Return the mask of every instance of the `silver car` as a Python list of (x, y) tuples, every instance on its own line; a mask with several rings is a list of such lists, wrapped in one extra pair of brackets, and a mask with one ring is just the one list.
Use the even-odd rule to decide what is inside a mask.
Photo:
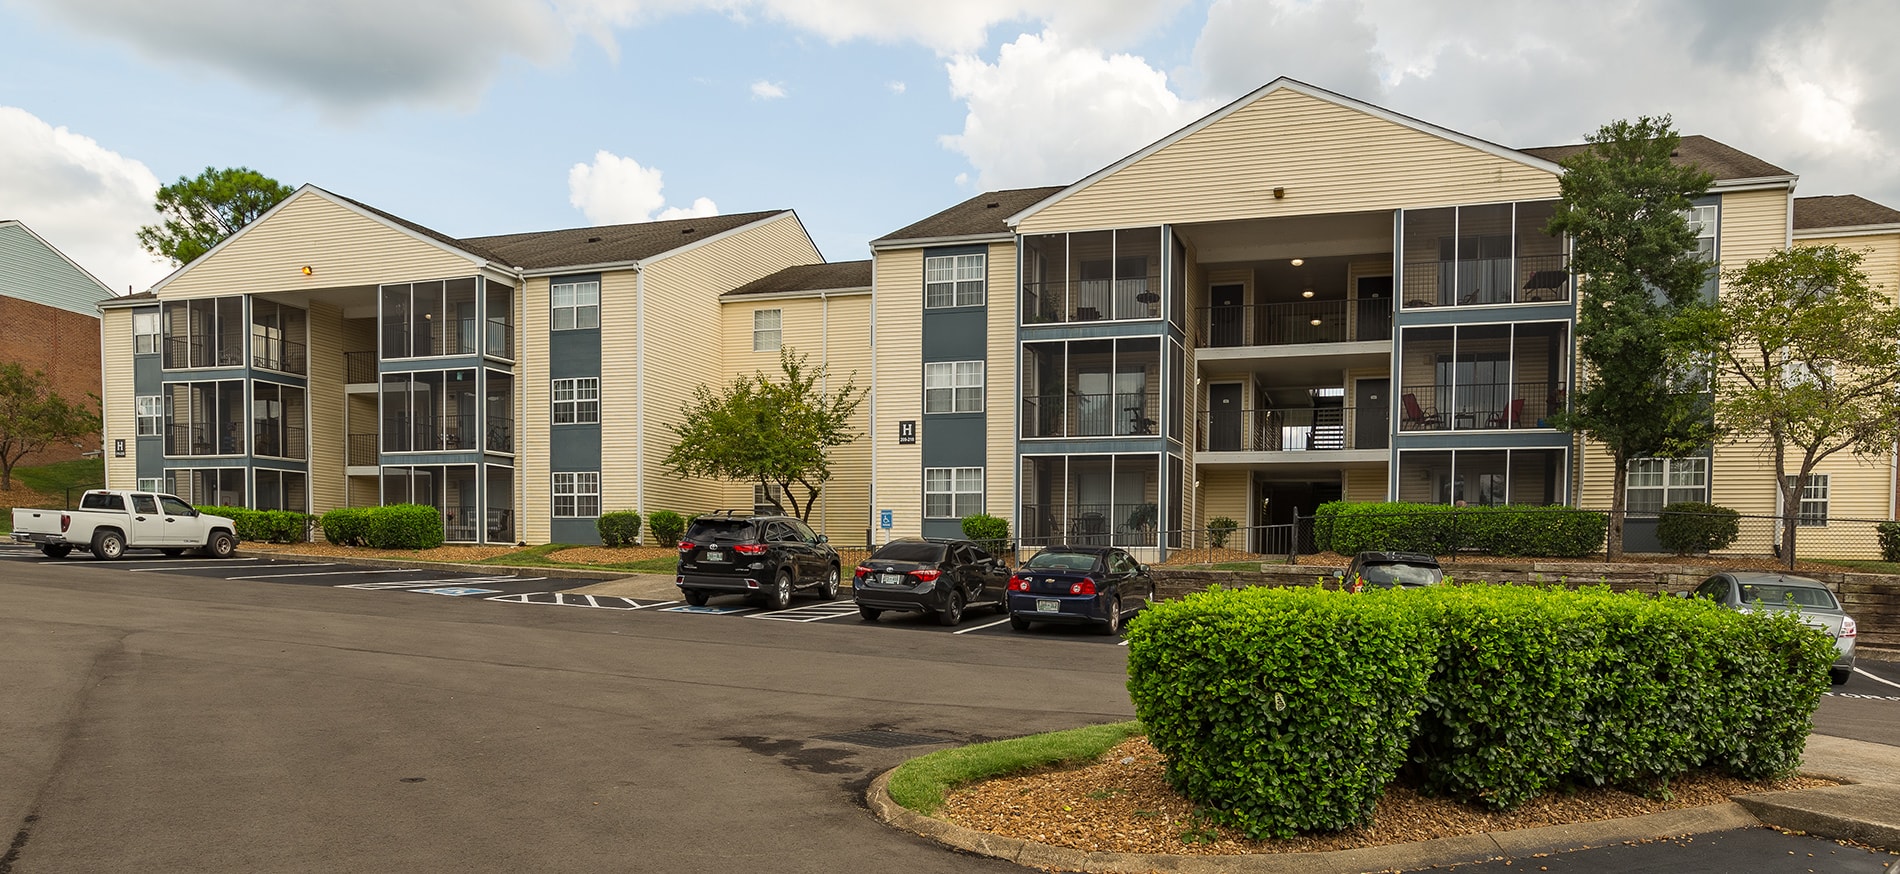
[(1705, 580), (1689, 596), (1709, 599), (1744, 612), (1760, 610), (1795, 610), (1805, 624), (1825, 632), (1834, 640), (1837, 656), (1830, 670), (1830, 679), (1835, 686), (1845, 684), (1854, 667), (1857, 626), (1824, 582), (1808, 578), (1763, 571), (1734, 571), (1717, 574)]

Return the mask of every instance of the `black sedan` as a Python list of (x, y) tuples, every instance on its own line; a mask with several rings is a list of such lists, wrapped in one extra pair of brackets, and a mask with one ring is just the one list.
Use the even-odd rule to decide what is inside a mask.
[(955, 626), (961, 622), (966, 606), (986, 606), (1001, 612), (1006, 611), (1005, 588), (1009, 574), (1006, 565), (969, 540), (896, 540), (881, 546), (856, 568), (853, 581), (853, 598), (864, 621), (875, 621), (883, 612), (923, 612), (933, 615), (941, 626)]
[(1120, 548), (1093, 546), (1058, 545), (1046, 547), (1026, 562), (1010, 579), (1008, 599), (1011, 627), (1018, 631), (1028, 631), (1034, 622), (1093, 624), (1100, 633), (1112, 635), (1120, 631), (1123, 617), (1143, 607), (1155, 598), (1155, 585), (1146, 567)]

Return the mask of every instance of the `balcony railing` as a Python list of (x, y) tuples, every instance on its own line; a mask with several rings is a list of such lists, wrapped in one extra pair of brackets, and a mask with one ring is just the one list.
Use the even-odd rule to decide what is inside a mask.
[(253, 453), (258, 456), (264, 456), (298, 460), (306, 459), (305, 433), (303, 427), (266, 422), (259, 422), (255, 431)]
[(410, 420), (405, 417), (393, 417), (385, 420), (383, 434), (385, 452), (473, 451), (478, 449), (478, 439), (475, 429), (475, 419), (473, 415), (444, 418), (422, 417)]
[(1154, 436), (1158, 423), (1158, 394), (1153, 392), (1134, 393), (1084, 394), (1074, 392), (1057, 395), (1035, 395), (1022, 397), (1023, 437), (1077, 437)]
[(1160, 318), (1160, 282), (1148, 276), (1135, 278), (1045, 282), (1025, 282), (1022, 287), (1023, 321), (1031, 324)]
[(345, 352), (346, 383), (376, 383), (378, 379), (376, 352), (372, 351)]
[(486, 449), (492, 452), (513, 453), (512, 419), (490, 415), (487, 420)]
[(1392, 307), (1389, 298), (1368, 298), (1361, 300), (1306, 301), (1252, 305), (1210, 306), (1201, 308), (1201, 347), (1236, 347), (1388, 340), (1392, 339)]
[(172, 424), (165, 427), (165, 445), (164, 454), (168, 456), (227, 455), (243, 454), (245, 448), (242, 444), (242, 430), (237, 423), (198, 423), (194, 424)]
[(167, 337), (163, 339), (163, 369), (175, 369), (213, 367), (240, 367), (244, 365), (241, 338), (235, 334), (214, 339), (207, 337)]
[(1536, 302), (1547, 303), (1568, 301), (1570, 297), (1570, 278), (1565, 255), (1560, 254), (1514, 258), (1472, 259), (1453, 261), (1427, 261), (1405, 264), (1400, 295), (1403, 307), (1450, 306), (1477, 306)]
[(1024, 504), (1020, 518), (1022, 542), (1029, 544), (1063, 543), (1081, 545), (1155, 546), (1157, 538), (1157, 504), (1153, 502), (1128, 503), (1074, 503), (1051, 506)]
[(1377, 428), (1376, 445), (1359, 446), (1354, 438), (1355, 408), (1334, 406), (1225, 411), (1200, 411), (1199, 416), (1199, 450), (1211, 452), (1242, 451), (1258, 452), (1267, 451), (1285, 452), (1330, 451), (1360, 448), (1386, 448), (1386, 428)]
[(296, 341), (253, 337), (252, 362), (254, 367), (296, 374), (303, 374), (307, 373), (306, 346)]
[(378, 441), (380, 435), (376, 433), (347, 435), (346, 454), (346, 463), (350, 466), (373, 466), (379, 463)]
[(1566, 394), (1562, 384), (1539, 382), (1495, 382), (1460, 384), (1455, 387), (1431, 384), (1403, 386), (1400, 393), (1399, 431), (1473, 430), (1548, 428), (1551, 414), (1565, 408)]

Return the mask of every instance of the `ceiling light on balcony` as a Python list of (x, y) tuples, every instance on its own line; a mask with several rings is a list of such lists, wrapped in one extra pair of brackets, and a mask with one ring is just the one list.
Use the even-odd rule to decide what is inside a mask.
[(1320, 318), (1316, 317), (1310, 320), (1310, 324), (1316, 327), (1321, 325), (1322, 321)]
[(1314, 291), (1310, 288), (1306, 288), (1302, 290), (1301, 295), (1303, 298), (1310, 299), (1314, 297)]
[(1293, 258), (1290, 262), (1291, 265), (1295, 267), (1301, 267), (1304, 263), (1304, 258)]

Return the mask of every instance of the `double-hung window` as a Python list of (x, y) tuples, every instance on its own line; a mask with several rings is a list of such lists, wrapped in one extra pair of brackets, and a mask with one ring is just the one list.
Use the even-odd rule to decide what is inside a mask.
[(985, 302), (985, 272), (986, 256), (982, 254), (955, 255), (927, 257), (925, 261), (925, 304), (928, 308), (982, 306)]
[(161, 476), (152, 478), (140, 478), (136, 480), (136, 487), (139, 491), (143, 491), (157, 493), (164, 491), (164, 480)]
[(1829, 474), (1810, 474), (1803, 484), (1797, 518), (1797, 527), (1825, 527), (1828, 523), (1828, 511), (1830, 478)]
[(925, 518), (960, 518), (983, 513), (984, 467), (968, 467), (964, 468), (925, 468)]
[(782, 309), (762, 309), (754, 311), (753, 351), (778, 351), (782, 344)]
[(151, 354), (160, 352), (161, 329), (160, 314), (156, 311), (133, 313), (134, 354)]
[(164, 396), (140, 396), (135, 398), (137, 423), (136, 432), (137, 436), (162, 436), (165, 417)]
[(550, 326), (551, 330), (590, 329), (599, 327), (600, 285), (597, 281), (579, 282), (557, 282), (550, 286)]
[(559, 518), (587, 518), (600, 516), (600, 474), (596, 472), (555, 472), (553, 476), (552, 498), (553, 502), (553, 516)]
[(595, 377), (552, 379), (552, 424), (597, 424), (599, 420), (599, 378)]
[(1705, 502), (1708, 498), (1708, 457), (1688, 457), (1684, 458), (1638, 458), (1630, 460), (1626, 494), (1627, 513), (1643, 515), (1658, 514), (1667, 505), (1684, 501)]
[(984, 412), (984, 361), (955, 362), (927, 363), (925, 367), (924, 412), (929, 413), (969, 413)]

